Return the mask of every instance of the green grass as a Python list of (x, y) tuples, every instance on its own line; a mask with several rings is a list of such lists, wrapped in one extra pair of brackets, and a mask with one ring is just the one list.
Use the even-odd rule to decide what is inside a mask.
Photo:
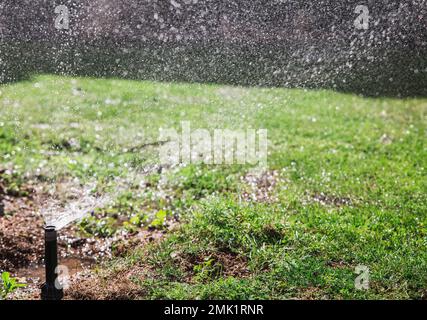
[[(98, 190), (113, 190), (116, 179), (126, 179), (158, 161), (156, 142), (161, 128), (180, 128), (180, 121), (190, 121), (192, 128), (268, 129), (269, 143), (268, 169), (277, 174), (270, 203), (244, 201), (241, 194), (252, 191), (244, 179), (249, 168), (245, 166), (216, 166), (196, 165), (148, 174), (143, 186), (137, 184), (117, 195), (114, 206), (99, 209), (95, 218), (89, 218), (81, 227), (88, 233), (109, 235), (121, 228), (161, 227), (173, 215), (181, 217), (180, 228), (170, 234), (161, 242), (116, 258), (106, 268), (113, 273), (115, 267), (146, 270), (133, 279), (146, 293), (141, 298), (205, 299), (332, 298), (419, 299), (427, 296), (427, 180), (426, 123), (427, 99), (369, 98), (323, 90), (224, 87), (219, 85), (179, 84), (102, 79), (38, 76), (32, 80), (0, 87), (0, 151), (3, 166), (12, 170), (7, 177), (16, 185), (30, 181), (57, 181), (72, 177), (84, 183), (95, 180)], [(360, 264), (370, 268), (370, 290), (355, 290), (355, 268)]]

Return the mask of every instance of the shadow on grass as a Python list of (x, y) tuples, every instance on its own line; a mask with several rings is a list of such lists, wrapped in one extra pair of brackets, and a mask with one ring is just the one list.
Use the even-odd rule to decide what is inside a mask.
[(0, 47), (1, 57), (3, 61), (0, 76), (0, 83), (8, 83), (27, 80), (34, 74), (43, 73), (91, 77), (199, 83), (210, 83), (245, 86), (327, 89), (373, 97), (427, 97), (427, 62), (421, 52), (408, 49), (384, 50), (376, 50), (373, 56), (359, 56), (350, 58), (345, 51), (331, 51), (332, 47), (312, 49), (278, 47), (274, 45), (263, 45), (227, 44), (218, 42), (181, 44), (143, 43), (110, 44), (106, 41), (95, 43), (74, 45), (70, 43), (55, 44), (43, 42), (35, 43), (20, 43), (16, 42), (2, 43)]

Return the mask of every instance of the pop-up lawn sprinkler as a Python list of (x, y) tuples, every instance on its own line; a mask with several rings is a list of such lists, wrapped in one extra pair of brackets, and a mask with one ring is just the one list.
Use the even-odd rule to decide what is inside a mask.
[(63, 289), (59, 287), (59, 283), (60, 282), (56, 281), (57, 277), (57, 271), (56, 269), (58, 264), (57, 251), (57, 233), (54, 226), (46, 226), (44, 230), (45, 230), (45, 259), (46, 281), (41, 289), (41, 296), (42, 300), (61, 300), (63, 297)]

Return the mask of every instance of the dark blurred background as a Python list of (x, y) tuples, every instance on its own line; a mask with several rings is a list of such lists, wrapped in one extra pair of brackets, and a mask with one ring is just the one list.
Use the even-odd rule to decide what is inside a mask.
[[(212, 0), (56, 0), (1, 0), (0, 9), (0, 83), (24, 80), (36, 73), (50, 73), (85, 76), (168, 81), (207, 82), (252, 86), (327, 88), (373, 96), (427, 96), (427, 5), (425, 0), (405, 1), (304, 1), (282, 0), (271, 1), (255, 0), (248, 1), (238, 0), (224, 1)], [(69, 10), (69, 29), (55, 29), (55, 8), (64, 4)], [(368, 30), (358, 29), (353, 25), (359, 14), (354, 12), (357, 5), (368, 6), (370, 18)]]

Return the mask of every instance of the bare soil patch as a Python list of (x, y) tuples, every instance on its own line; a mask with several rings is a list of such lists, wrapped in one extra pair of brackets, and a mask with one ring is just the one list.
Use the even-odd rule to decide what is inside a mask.
[[(29, 196), (9, 195), (4, 181), (0, 181), (0, 200), (2, 211), (0, 215), (0, 272), (8, 271), (22, 283), (28, 284), (25, 288), (18, 290), (11, 298), (39, 299), (40, 292), (39, 287), (45, 280), (43, 263), (44, 253), (44, 220), (40, 208), (41, 204), (46, 204), (49, 200), (49, 195), (34, 191), (43, 188), (31, 188), (31, 186), (24, 186)], [(119, 255), (125, 254), (130, 248), (147, 243), (161, 237), (162, 232), (143, 230), (137, 233), (129, 234), (120, 234), (109, 238), (87, 237), (83, 236), (78, 227), (72, 224), (58, 232), (58, 254), (59, 264), (67, 266), (72, 287), (74, 281), (84, 281), (87, 287), (97, 286), (97, 282), (87, 285), (96, 279), (90, 276), (90, 270), (95, 264), (112, 257), (113, 253)], [(118, 289), (110, 288), (109, 293), (105, 293), (102, 297), (120, 298), (124, 294)], [(71, 297), (77, 297), (76, 292), (72, 290)], [(127, 286), (125, 282), (120, 286)]]
[(241, 178), (247, 188), (242, 194), (243, 200), (250, 202), (259, 202), (272, 203), (278, 201), (276, 194), (276, 188), (280, 179), (279, 172), (275, 170), (268, 170), (270, 171), (256, 172), (251, 172), (247, 174)]

